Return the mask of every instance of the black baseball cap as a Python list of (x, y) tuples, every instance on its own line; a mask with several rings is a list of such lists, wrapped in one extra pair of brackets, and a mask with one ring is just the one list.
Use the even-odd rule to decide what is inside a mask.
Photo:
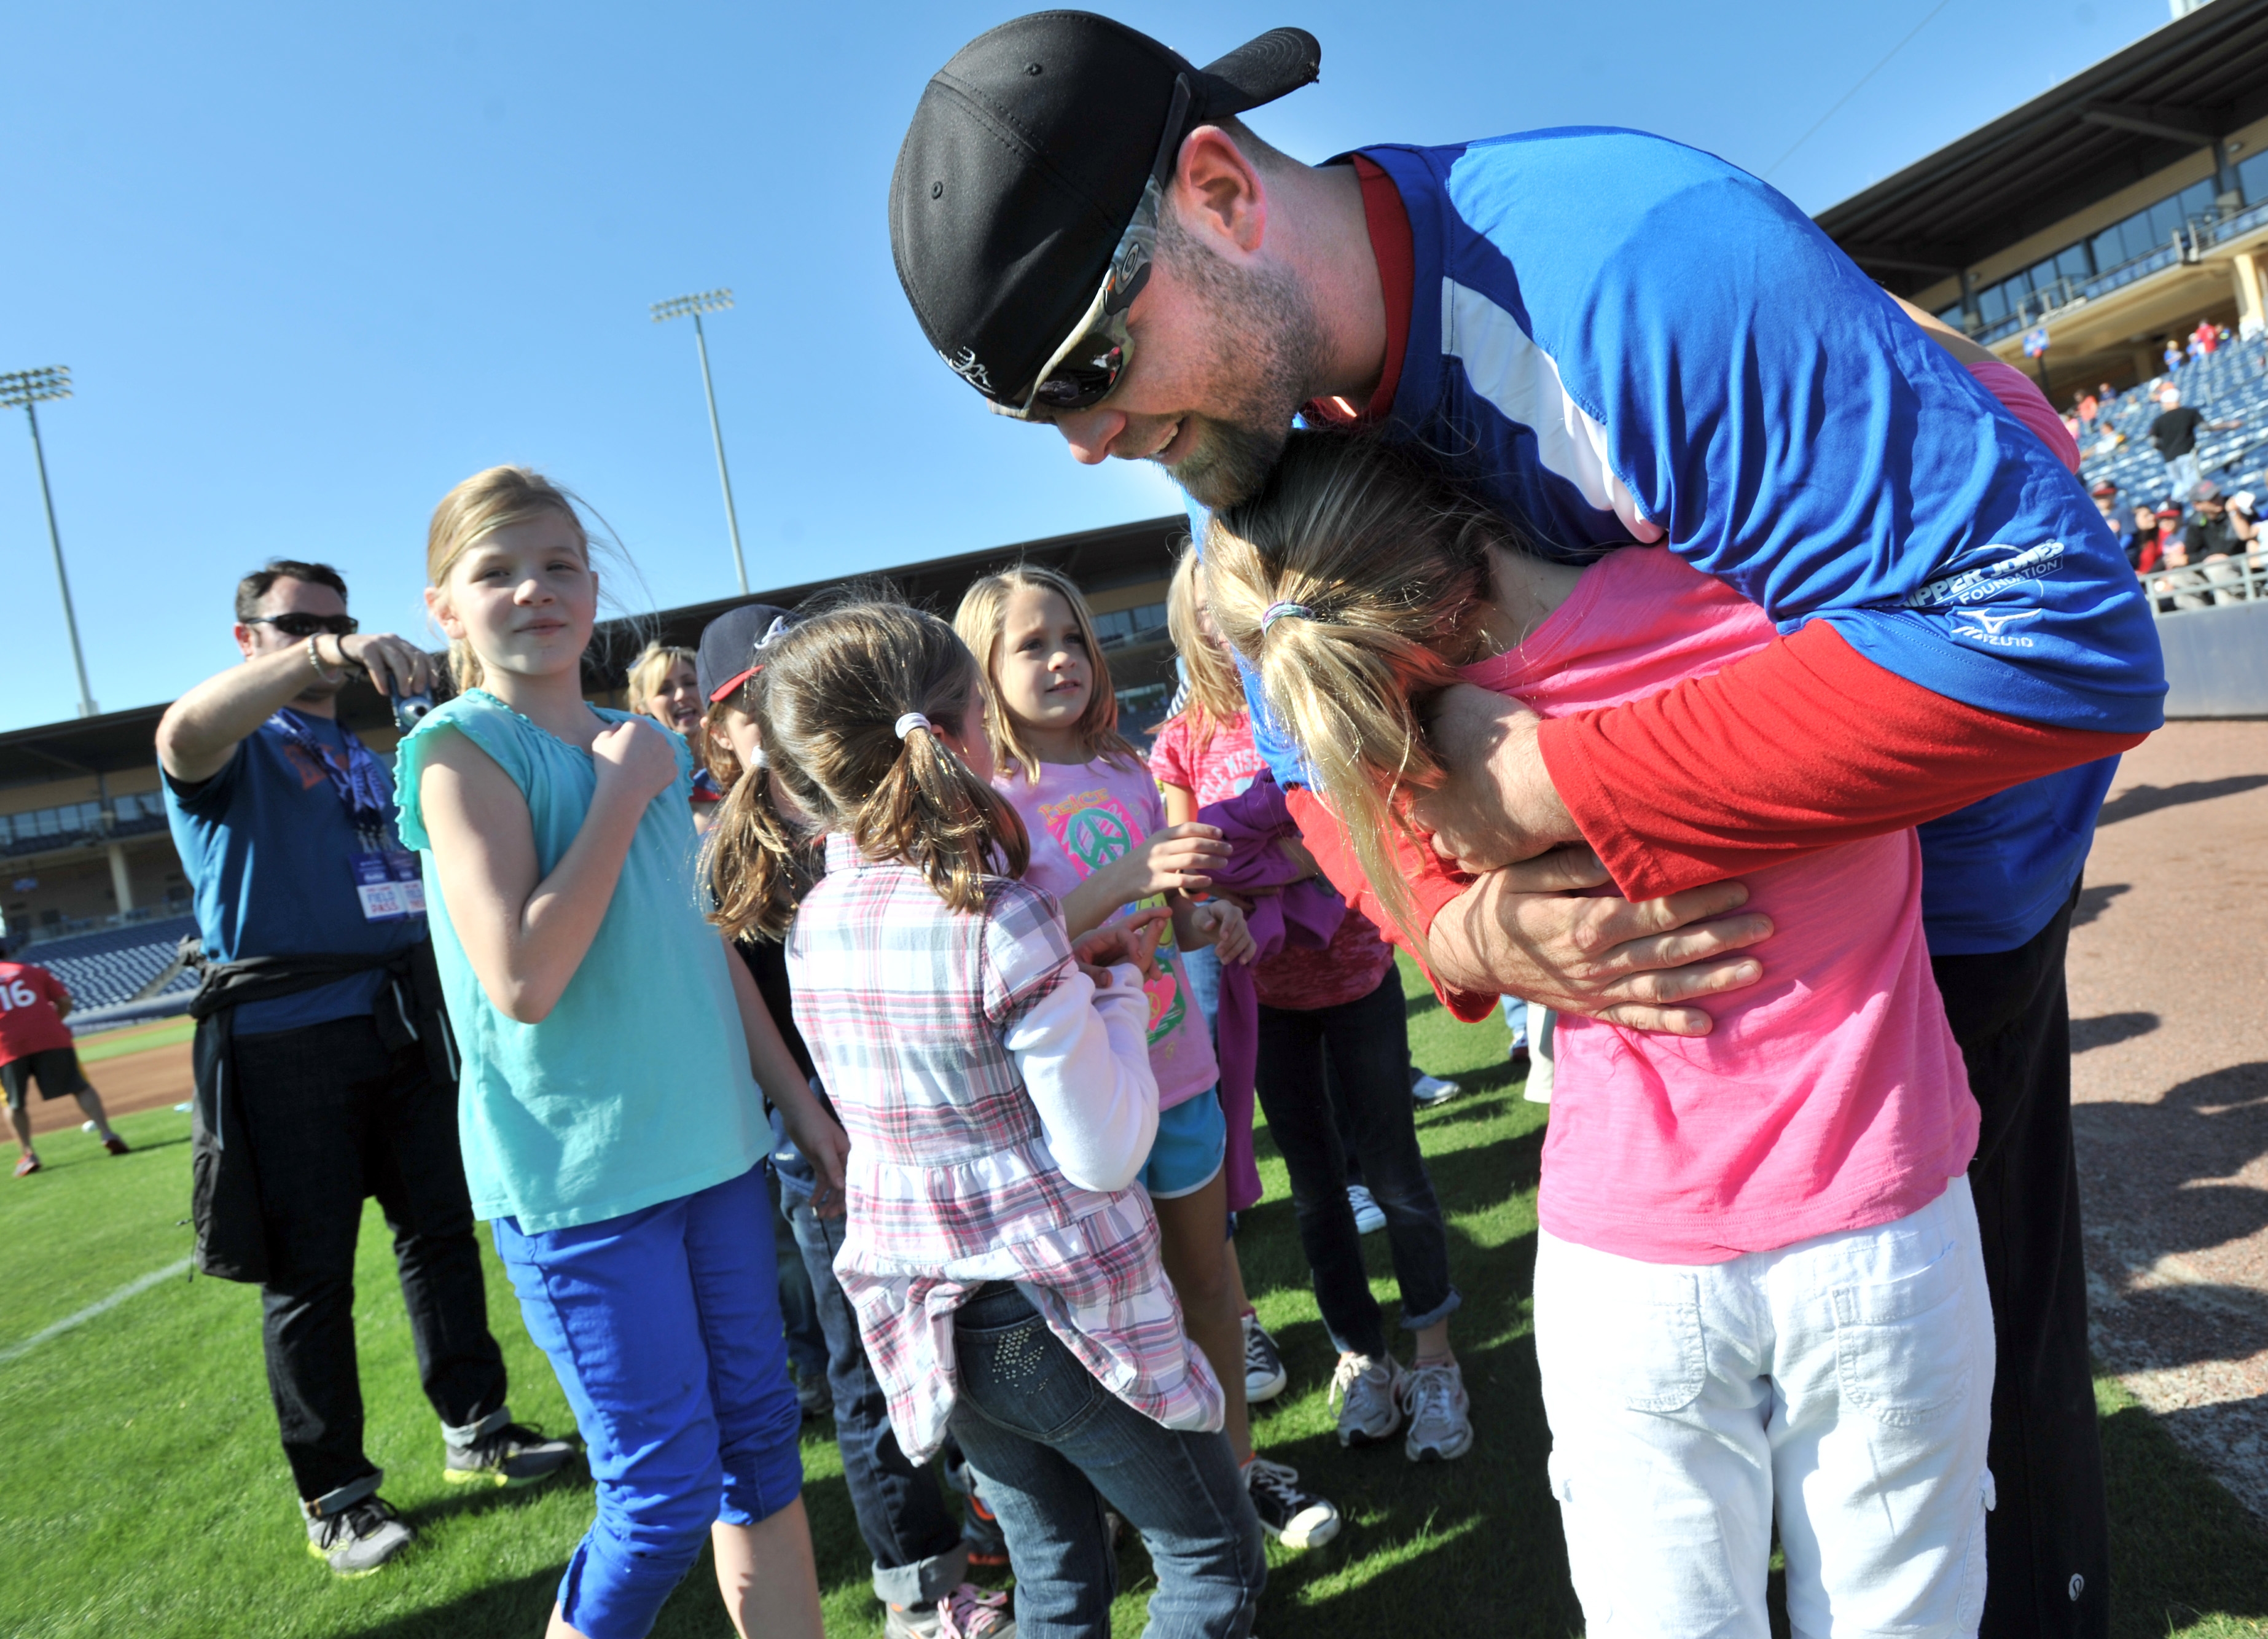
[[(1088, 308), (1138, 204), (1160, 149), (1174, 153), (1189, 131), (1278, 99), (1317, 78), (1321, 48), (1313, 35), (1292, 26), (1271, 30), (1200, 70), (1163, 44), (1110, 18), (1077, 11), (1048, 11), (1024, 16), (982, 34), (955, 55), (924, 89), (892, 178), (888, 223), (900, 282), (931, 344), (961, 378), (998, 404), (1023, 406), (1041, 370)], [(1179, 77), (1189, 93), (1179, 131), (1165, 132)]]
[(767, 638), (793, 621), (789, 610), (764, 603), (751, 603), (730, 610), (709, 622), (699, 637), (696, 665), (697, 686), (705, 702), (715, 704), (762, 668), (761, 649)]

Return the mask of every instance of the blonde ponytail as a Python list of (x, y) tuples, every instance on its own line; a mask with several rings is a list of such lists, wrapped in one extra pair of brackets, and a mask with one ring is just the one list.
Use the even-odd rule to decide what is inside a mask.
[(1367, 438), (1304, 430), (1293, 434), (1276, 470), (1259, 496), (1216, 515), (1204, 552), (1210, 609), (1225, 636), (1256, 665), (1267, 699), (1305, 756), (1325, 804), (1348, 830), (1359, 863), (1395, 926), (1422, 946), (1414, 901), (1388, 840), (1394, 829), (1418, 841), (1406, 816), (1410, 797), (1441, 784), (1445, 774), (1425, 738), (1419, 709), (1425, 699), (1450, 684), (1477, 647), (1477, 619), (1489, 591), (1489, 547), (1520, 545), (1509, 526), (1410, 457)]

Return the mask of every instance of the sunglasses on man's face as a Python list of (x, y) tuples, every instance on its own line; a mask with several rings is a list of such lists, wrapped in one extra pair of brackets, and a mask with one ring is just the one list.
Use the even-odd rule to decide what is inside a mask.
[(295, 612), (275, 615), (247, 617), (242, 623), (248, 626), (266, 624), (273, 627), (279, 632), (296, 640), (322, 634), (342, 637), (358, 632), (358, 621), (348, 615), (321, 615)]
[(1167, 119), (1144, 193), (1112, 256), (1101, 284), (1085, 314), (1042, 370), (1032, 393), (1021, 408), (995, 403), (1001, 413), (1028, 420), (1037, 412), (1078, 411), (1094, 407), (1112, 391), (1130, 361), (1131, 343), (1126, 315), (1152, 274), (1164, 187), (1178, 152), (1176, 139), (1191, 96), (1186, 77), (1177, 77)]

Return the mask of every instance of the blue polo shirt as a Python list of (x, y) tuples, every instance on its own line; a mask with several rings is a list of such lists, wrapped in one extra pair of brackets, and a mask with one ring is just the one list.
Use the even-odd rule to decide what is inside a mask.
[[(425, 918), (373, 922), (364, 917), (351, 862), (364, 844), (328, 774), (279, 730), (267, 724), (240, 743), (225, 768), (208, 781), (190, 786), (164, 776), (166, 810), (173, 841), (194, 888), (195, 914), (208, 958), (225, 963), (247, 957), (320, 952), (392, 955), (426, 938)], [(244, 1005), (237, 1011), (234, 1029), (239, 1035), (275, 1033), (371, 1012), (385, 976), (375, 970), (288, 997)], [(347, 756), (345, 733), (331, 719), (305, 718), (324, 755), (343, 769)], [(386, 845), (398, 848), (388, 780), (382, 833)]]

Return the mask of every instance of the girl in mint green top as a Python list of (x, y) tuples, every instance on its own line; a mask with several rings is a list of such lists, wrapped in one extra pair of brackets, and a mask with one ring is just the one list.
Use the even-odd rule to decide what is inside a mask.
[(460, 696), (428, 717), (397, 748), (401, 834), (423, 856), (435, 949), (461, 1055), (460, 1135), (469, 1190), (517, 1292), (529, 1333), (552, 1362), (585, 1437), (600, 1517), (566, 1568), (549, 1633), (593, 1639), (640, 1639), (705, 1543), (713, 1542), (719, 1583), (739, 1633), (757, 1639), (822, 1639), (817, 1590), (800, 1492), (799, 1412), (786, 1372), (767, 1196), (758, 1169), (770, 1144), (761, 1083), (817, 1175), (814, 1210), (839, 1213), (845, 1140), (799, 1073), (750, 976), (702, 914), (690, 819), (688, 758), (681, 740), (649, 722), (588, 706), (581, 694), (581, 660), (595, 624), (597, 582), (581, 522), (566, 494), (524, 468), (496, 467), (462, 482), (437, 508), (429, 539), (429, 608), (449, 637)]
[[(462, 1057), (459, 1116), (468, 1184), (479, 1218), (513, 1217), (526, 1232), (589, 1224), (702, 1189), (750, 1170), (770, 1150), (770, 1132), (738, 1019), (725, 946), (703, 915), (694, 869), (689, 755), (679, 737), (661, 735), (676, 768), (662, 800), (649, 801), (637, 822), (612, 895), (584, 958), (541, 1023), (519, 1023), (488, 997), (468, 958), (445, 893), (429, 900), (435, 952)], [(428, 753), (446, 738), (460, 734), (505, 773), (526, 800), (540, 874), (549, 876), (573, 845), (591, 810), (600, 768), (591, 753), (562, 739), (482, 689), (469, 690), (432, 712), (397, 748), (401, 838), (434, 868), (418, 795)], [(596, 727), (634, 722), (630, 715), (586, 707)]]

